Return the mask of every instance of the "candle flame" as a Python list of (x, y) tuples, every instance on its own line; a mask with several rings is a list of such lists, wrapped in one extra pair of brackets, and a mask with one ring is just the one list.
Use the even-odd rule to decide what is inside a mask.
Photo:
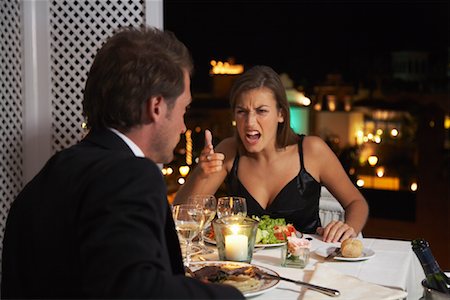
[(239, 225), (235, 224), (233, 225), (231, 225), (230, 229), (233, 234), (235, 235), (239, 233)]

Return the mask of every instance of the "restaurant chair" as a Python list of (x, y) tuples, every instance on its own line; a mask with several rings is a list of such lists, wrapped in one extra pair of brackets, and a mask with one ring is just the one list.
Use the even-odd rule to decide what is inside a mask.
[[(326, 188), (326, 187), (321, 186), (321, 193), (319, 201), (319, 215), (321, 222), (323, 228), (330, 222), (334, 220), (345, 221), (345, 210), (337, 200)], [(359, 233), (358, 237), (362, 239), (362, 233)]]
[(321, 193), (319, 201), (319, 214), (322, 226), (326, 226), (330, 222), (334, 220), (344, 221), (345, 217), (345, 212), (342, 206), (337, 200), (325, 187), (321, 187)]

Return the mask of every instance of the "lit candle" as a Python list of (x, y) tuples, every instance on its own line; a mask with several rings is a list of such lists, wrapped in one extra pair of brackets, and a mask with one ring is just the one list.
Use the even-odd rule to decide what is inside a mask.
[(225, 253), (226, 259), (236, 261), (244, 261), (247, 259), (248, 249), (248, 238), (246, 235), (238, 234), (237, 233), (239, 229), (238, 225), (233, 225), (231, 228), (233, 234), (225, 236)]

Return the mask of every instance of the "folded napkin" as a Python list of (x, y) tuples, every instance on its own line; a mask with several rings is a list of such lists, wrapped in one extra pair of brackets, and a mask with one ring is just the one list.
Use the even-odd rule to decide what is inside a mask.
[(330, 298), (325, 296), (321, 293), (308, 289), (306, 289), (302, 299), (307, 300), (313, 300), (318, 299), (323, 300), (324, 298), (331, 299), (359, 300), (363, 299), (368, 300), (374, 299), (375, 300), (381, 300), (383, 299), (388, 300), (403, 299), (407, 297), (407, 292), (400, 290), (389, 288), (364, 281), (352, 276), (349, 276), (337, 271), (326, 265), (320, 263), (316, 265), (315, 270), (310, 281), (310, 283), (322, 286), (339, 290), (341, 294), (337, 297)]

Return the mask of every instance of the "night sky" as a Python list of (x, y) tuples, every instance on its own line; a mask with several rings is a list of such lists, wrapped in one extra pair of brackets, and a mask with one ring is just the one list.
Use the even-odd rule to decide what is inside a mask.
[(237, 63), (247, 67), (257, 64), (264, 64), (272, 67), (279, 73), (288, 73), (297, 85), (309, 86), (324, 80), (327, 73), (340, 72), (343, 76), (345, 81), (354, 82), (381, 67), (389, 60), (391, 51), (421, 50), (446, 53), (449, 43), (449, 1), (331, 1), (194, 1), (164, 0), (164, 28), (172, 31), (191, 49), (196, 69), (192, 84), (194, 92), (207, 91), (209, 79), (209, 60), (213, 59), (225, 61), (232, 56)]

